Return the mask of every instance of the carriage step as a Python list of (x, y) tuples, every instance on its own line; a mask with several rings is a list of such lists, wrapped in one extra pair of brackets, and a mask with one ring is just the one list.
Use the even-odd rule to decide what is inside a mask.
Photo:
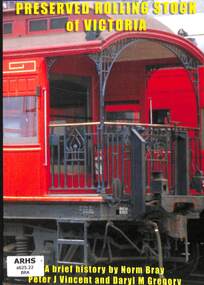
[[(56, 242), (57, 248), (57, 263), (60, 264), (65, 264), (82, 265), (87, 264), (88, 260), (88, 255), (87, 234), (87, 222), (85, 221), (76, 221), (58, 220), (57, 223), (57, 238)], [(75, 238), (69, 238), (67, 235), (67, 231), (68, 229), (73, 230), (74, 226), (74, 223), (78, 231), (82, 234), (76, 236), (76, 240)], [(79, 254), (76, 252), (81, 249), (82, 257), (80, 258), (75, 256)]]

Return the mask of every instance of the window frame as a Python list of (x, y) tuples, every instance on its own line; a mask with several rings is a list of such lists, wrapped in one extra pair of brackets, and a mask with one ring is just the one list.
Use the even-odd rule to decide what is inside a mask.
[[(68, 16), (66, 15), (64, 16), (58, 16), (50, 18), (46, 17), (34, 18), (27, 20), (27, 33), (30, 34), (41, 33), (39, 34), (43, 33), (41, 34), (48, 33), (52, 33), (54, 31), (65, 31), (65, 27), (59, 28), (51, 28), (51, 21), (54, 20), (64, 18), (66, 18), (66, 21), (68, 21)], [(30, 28), (30, 23), (34, 21), (43, 21), (43, 20), (47, 21), (47, 29), (43, 30), (35, 30), (31, 31)]]

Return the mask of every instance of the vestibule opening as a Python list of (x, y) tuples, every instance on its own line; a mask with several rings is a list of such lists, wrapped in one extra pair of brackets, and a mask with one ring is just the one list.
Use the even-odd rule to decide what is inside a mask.
[(93, 156), (93, 152), (90, 156), (90, 150), (93, 144), (93, 136), (94, 136), (89, 128), (89, 123), (92, 119), (91, 104), (91, 79), (89, 76), (85, 76), (55, 73), (53, 72), (50, 76), (50, 142), (50, 190), (54, 190), (61, 191), (65, 190), (76, 191), (83, 187), (84, 188), (91, 189), (95, 188), (93, 176), (94, 161)]
[(51, 75), (50, 82), (50, 121), (53, 123), (76, 123), (89, 121), (91, 120), (90, 107), (90, 78), (86, 77), (66, 75)]

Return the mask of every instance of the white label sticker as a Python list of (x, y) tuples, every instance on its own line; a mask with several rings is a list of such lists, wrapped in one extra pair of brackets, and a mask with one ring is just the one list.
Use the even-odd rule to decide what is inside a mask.
[(119, 214), (122, 215), (128, 215), (128, 207), (119, 207)]
[(8, 256), (7, 259), (7, 276), (10, 277), (19, 277), (38, 276), (44, 276), (44, 256)]

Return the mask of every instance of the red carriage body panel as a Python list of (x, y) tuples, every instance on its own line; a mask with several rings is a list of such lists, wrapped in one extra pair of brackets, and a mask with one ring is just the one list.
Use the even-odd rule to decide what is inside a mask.
[[(45, 195), (47, 186), (47, 162), (45, 163), (45, 137), (47, 121), (45, 123), (45, 115), (44, 113), (46, 100), (44, 100), (43, 91), (48, 88), (47, 84), (45, 63), (43, 58), (28, 58), (30, 59), (18, 60), (5, 60), (3, 72), (4, 76), (3, 87), (5, 104), (4, 117), (10, 116), (10, 120), (7, 127), (5, 136), (4, 149), (4, 196), (14, 196), (18, 197), (23, 196), (41, 196)], [(36, 116), (37, 116), (35, 128), (30, 125), (26, 127), (27, 121), (32, 117), (27, 117), (26, 112), (30, 112), (31, 116), (33, 111), (31, 107), (35, 108)], [(29, 99), (34, 98), (35, 102), (35, 106), (27, 106)], [(9, 98), (17, 97), (13, 107), (9, 102)], [(32, 127), (36, 133), (35, 136), (29, 131)], [(28, 127), (28, 131), (24, 130)]]

